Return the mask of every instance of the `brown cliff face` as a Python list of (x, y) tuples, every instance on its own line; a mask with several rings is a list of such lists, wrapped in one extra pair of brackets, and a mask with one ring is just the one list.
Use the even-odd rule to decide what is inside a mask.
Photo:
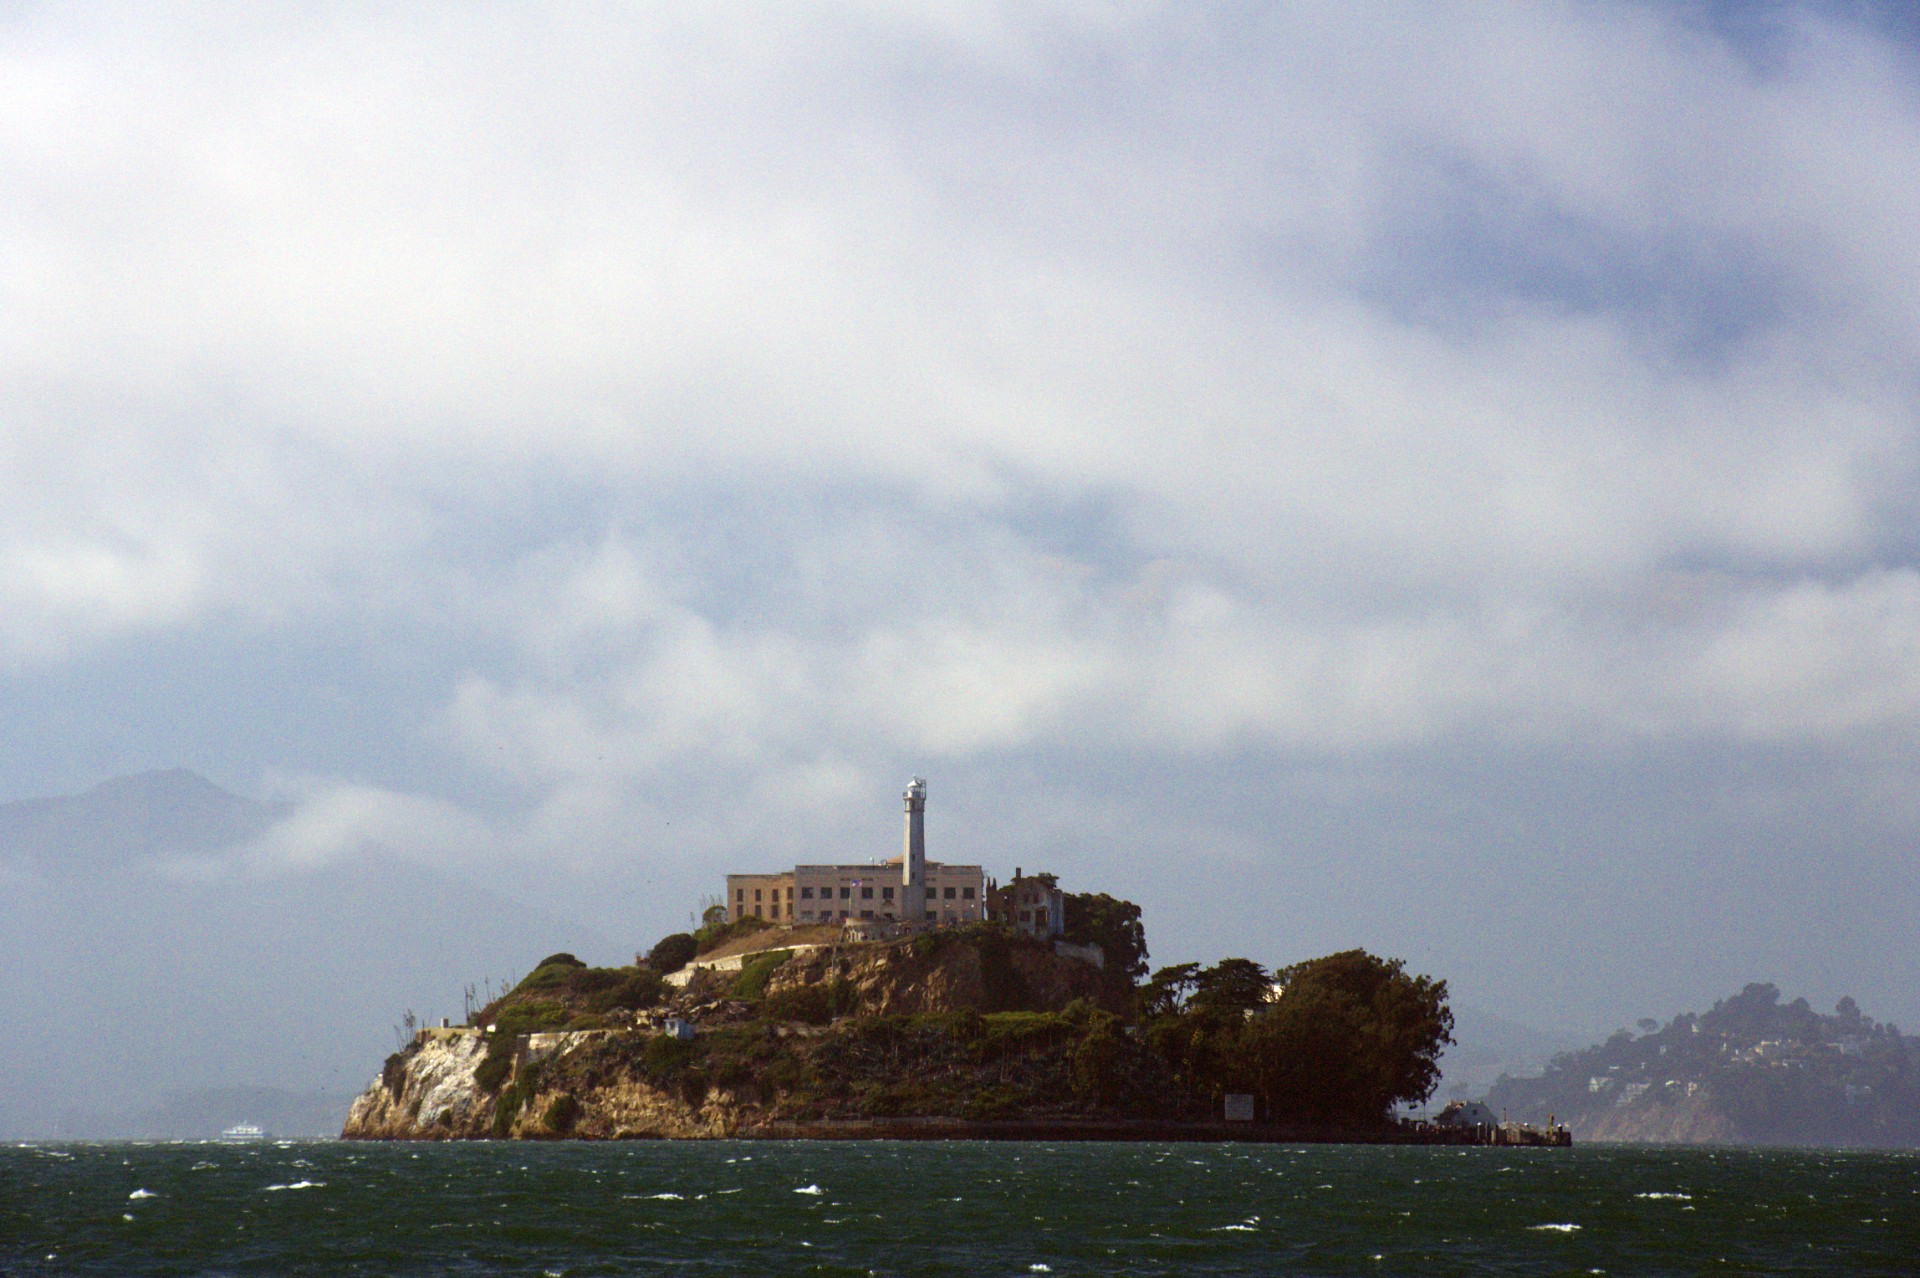
[[(424, 1031), (351, 1106), (343, 1137), (350, 1139), (592, 1138), (726, 1138), (780, 1119), (801, 1091), (820, 1045), (877, 1018), (970, 1011), (1056, 1012), (1079, 1000), (1094, 1004), (1119, 998), (1098, 969), (1035, 944), (937, 935), (886, 943), (845, 945), (796, 952), (763, 978), (764, 1003), (736, 997), (743, 972), (701, 972), (665, 1009), (616, 1029), (540, 1034), (496, 1041), (480, 1034)], [(834, 1009), (857, 1009), (829, 1027), (779, 1020), (766, 1014), (787, 994), (834, 989)], [(661, 1035), (652, 1023), (668, 1012), (699, 1025), (699, 1044), (682, 1044)], [(838, 1103), (858, 1108), (864, 1102), (844, 1095)]]
[(799, 952), (773, 973), (768, 982), (769, 993), (837, 980), (846, 982), (857, 994), (860, 1014), (870, 1016), (947, 1012), (970, 1008), (982, 1012), (1006, 1010), (1059, 1011), (1078, 998), (1099, 1006), (1115, 1002), (1116, 995), (1100, 970), (1085, 962), (1062, 958), (1041, 944), (984, 944), (930, 934), (922, 938), (882, 944), (838, 946)]

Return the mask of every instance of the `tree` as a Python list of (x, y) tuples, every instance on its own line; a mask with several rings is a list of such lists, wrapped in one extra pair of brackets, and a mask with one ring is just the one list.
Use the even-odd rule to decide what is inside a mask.
[(1200, 967), (1198, 963), (1190, 962), (1164, 967), (1155, 973), (1140, 992), (1141, 1013), (1150, 1018), (1176, 1015), (1182, 1010), (1195, 988)]
[(1226, 1016), (1242, 1016), (1267, 1004), (1272, 993), (1272, 977), (1259, 963), (1243, 958), (1227, 958), (1212, 967), (1200, 971), (1195, 978), (1195, 989), (1190, 1001), (1192, 1009)]
[(697, 942), (691, 934), (682, 932), (670, 934), (662, 938), (649, 952), (647, 959), (648, 966), (662, 975), (678, 971), (695, 957), (697, 950)]
[(1105, 894), (1074, 893), (1065, 897), (1065, 939), (1074, 944), (1098, 944), (1104, 953), (1106, 972), (1131, 986), (1147, 973), (1147, 950), (1140, 906)]
[(1402, 960), (1384, 960), (1361, 950), (1350, 950), (1284, 968), (1278, 975), (1284, 993), (1275, 1004), (1249, 1022), (1232, 1058), (1231, 1069), (1241, 1084), (1265, 1096), (1270, 1112), (1316, 1122), (1362, 1125), (1384, 1121), (1394, 1104), (1424, 1101), (1439, 1082), (1439, 1057), (1452, 1038), (1446, 982), (1406, 974)]

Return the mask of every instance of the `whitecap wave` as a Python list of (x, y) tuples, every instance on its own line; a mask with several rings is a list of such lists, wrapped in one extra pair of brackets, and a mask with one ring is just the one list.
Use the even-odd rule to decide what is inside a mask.
[(325, 1186), (325, 1182), (302, 1180), (287, 1184), (272, 1184), (266, 1187), (264, 1192), (273, 1192), (293, 1190), (299, 1190)]
[(805, 1186), (796, 1188), (793, 1192), (797, 1194), (816, 1196), (823, 1195), (826, 1191), (816, 1183)]
[(1682, 1192), (1668, 1192), (1654, 1191), (1638, 1193), (1634, 1196), (1639, 1199), (1658, 1200), (1670, 1200), (1691, 1201), (1693, 1195)]
[(1544, 1223), (1529, 1227), (1531, 1231), (1570, 1233), (1579, 1231), (1583, 1226), (1572, 1223)]
[(159, 1196), (155, 1193), (144, 1188), (137, 1188), (128, 1195), (130, 1200), (138, 1200), (155, 1198)]

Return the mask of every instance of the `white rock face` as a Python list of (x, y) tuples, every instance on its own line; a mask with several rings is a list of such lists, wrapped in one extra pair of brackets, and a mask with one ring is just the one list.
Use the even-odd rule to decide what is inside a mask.
[(476, 1084), (473, 1073), (485, 1055), (485, 1041), (477, 1034), (423, 1042), (415, 1049), (395, 1078), (378, 1079), (351, 1106), (344, 1132), (349, 1137), (390, 1139), (461, 1133), (487, 1115), (493, 1102)]

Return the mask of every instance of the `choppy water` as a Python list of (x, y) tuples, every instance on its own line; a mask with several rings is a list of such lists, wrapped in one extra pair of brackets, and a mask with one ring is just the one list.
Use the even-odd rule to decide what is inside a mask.
[(1920, 1273), (1920, 1156), (1906, 1153), (1580, 1148), (1571, 1151), (1313, 1146), (727, 1142), (602, 1145), (68, 1145), (0, 1147), (0, 1274), (221, 1275), (339, 1274), (452, 1275), (778, 1274), (919, 1275), (1228, 1275)]

